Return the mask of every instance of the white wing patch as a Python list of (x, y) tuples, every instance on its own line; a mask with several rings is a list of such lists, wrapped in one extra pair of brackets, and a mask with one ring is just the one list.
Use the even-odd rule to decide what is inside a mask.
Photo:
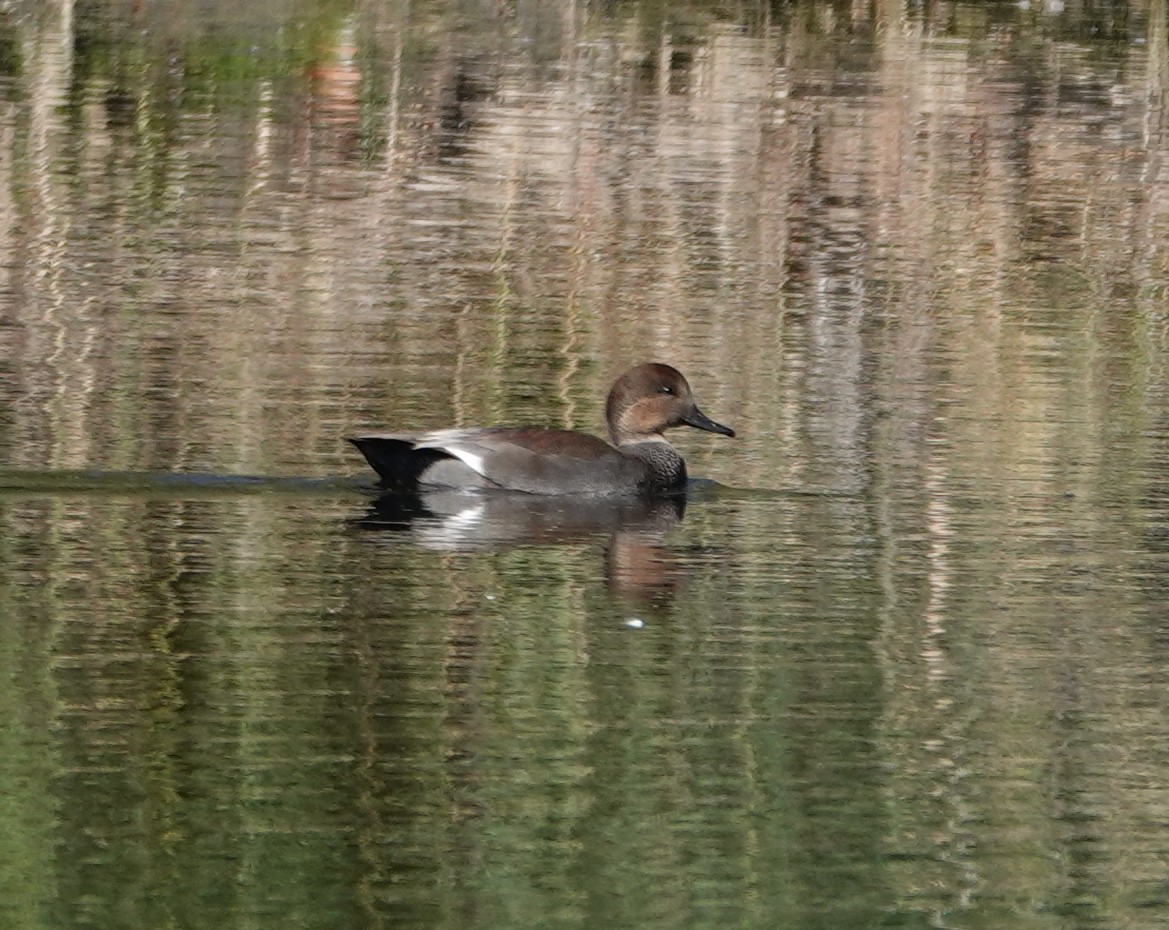
[(463, 447), (449, 445), (442, 447), (447, 453), (460, 460), (478, 474), (485, 477), (483, 456), (475, 453)]
[(478, 431), (471, 429), (450, 428), (430, 432), (419, 438), (414, 448), (426, 448), (439, 450), (461, 461), (479, 475), (485, 477), (484, 456), (470, 441)]

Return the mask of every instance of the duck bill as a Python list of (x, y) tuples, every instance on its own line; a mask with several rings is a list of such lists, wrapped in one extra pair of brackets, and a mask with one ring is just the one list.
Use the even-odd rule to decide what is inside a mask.
[(735, 437), (733, 429), (712, 420), (695, 407), (688, 414), (681, 418), (680, 422), (694, 428), (729, 437)]

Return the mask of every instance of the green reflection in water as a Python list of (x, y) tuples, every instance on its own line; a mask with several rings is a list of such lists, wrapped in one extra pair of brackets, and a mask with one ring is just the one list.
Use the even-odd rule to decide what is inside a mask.
[[(1164, 3), (1022, 10), (1018, 4), (900, 6), (652, 4), (580, 5), (571, 21), (556, 4), (375, 4), (8, 4), (0, 20), (14, 37), (3, 125), (11, 192), (0, 337), (0, 440), (16, 471), (0, 474), (0, 668), (3, 915), (25, 926), (165, 926), (890, 925), (1040, 926), (1154, 920), (1166, 911), (1165, 875), (1164, 392)], [(341, 485), (222, 478), (225, 473), (349, 474), (339, 436), (358, 422), (422, 425), (486, 418), (591, 422), (618, 358), (669, 348), (749, 424), (739, 445), (691, 457), (743, 485), (843, 489), (839, 496), (718, 495), (693, 509), (658, 551), (621, 553), (603, 537), (501, 552), (437, 552), (406, 536), (355, 528), (364, 504)], [(120, 477), (38, 468), (142, 468)], [(644, 559), (669, 569), (641, 592)]]
[[(26, 907), (51, 909), (62, 926), (216, 925), (281, 919), (306, 927), (383, 921), (414, 926), (629, 925), (768, 925), (777, 913), (843, 917), (870, 911), (883, 895), (873, 877), (882, 829), (878, 793), (855, 784), (872, 772), (875, 673), (864, 642), (873, 612), (868, 596), (821, 577), (807, 594), (821, 608), (836, 603), (831, 622), (801, 630), (798, 643), (769, 602), (788, 588), (779, 578), (754, 591), (710, 571), (709, 556), (723, 541), (687, 547), (685, 588), (644, 603), (615, 598), (604, 589), (603, 543), (465, 555), (426, 553), (387, 534), (347, 530), (335, 505), (320, 497), (174, 500), (146, 495), (8, 500), (2, 522), (24, 558), (5, 563), (5, 590), (21, 590), (41, 643), (10, 650), (29, 666), (7, 679), (6, 703), (43, 716), (5, 731), (25, 748), (5, 790), (38, 854), (10, 853), (56, 881), (39, 896), (18, 892)], [(851, 883), (847, 901), (834, 900), (842, 876)], [(641, 630), (625, 625), (634, 613), (647, 623)], [(827, 657), (832, 675), (815, 669)]]
[[(0, 900), (6, 922), (18, 929), (47, 926), (60, 890), (56, 884), (54, 828), (60, 814), (60, 804), (46, 789), (62, 766), (54, 743), (47, 738), (55, 722), (56, 691), (50, 668), (53, 653), (50, 625), (44, 623), (43, 602), (45, 573), (35, 559), (30, 560), (19, 533), (5, 532), (0, 536), (0, 561), (7, 569), (0, 573), (0, 699), (0, 855)], [(32, 576), (26, 584), (20, 577), (25, 570)]]

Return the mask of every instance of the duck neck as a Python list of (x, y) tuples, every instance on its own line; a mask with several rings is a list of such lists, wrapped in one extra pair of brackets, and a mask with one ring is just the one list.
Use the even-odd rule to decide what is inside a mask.
[(647, 484), (652, 489), (663, 489), (674, 488), (684, 484), (688, 478), (684, 460), (678, 452), (665, 438), (659, 434), (651, 437), (642, 437), (617, 444), (622, 454), (641, 461), (644, 465), (647, 477)]

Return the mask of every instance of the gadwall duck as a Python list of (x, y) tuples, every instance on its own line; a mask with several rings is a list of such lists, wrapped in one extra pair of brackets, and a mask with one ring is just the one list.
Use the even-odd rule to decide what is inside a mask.
[(698, 409), (684, 375), (668, 364), (650, 363), (634, 367), (618, 379), (607, 396), (606, 415), (612, 446), (593, 436), (575, 431), (546, 428), (476, 427), (443, 429), (419, 435), (396, 433), (372, 433), (349, 438), (381, 477), (383, 486), (396, 490), (439, 487), (473, 490), (497, 489), (545, 495), (642, 495), (674, 492), (685, 488), (687, 473), (682, 455), (662, 436), (665, 429), (682, 425), (731, 437), (735, 431), (710, 419)]

